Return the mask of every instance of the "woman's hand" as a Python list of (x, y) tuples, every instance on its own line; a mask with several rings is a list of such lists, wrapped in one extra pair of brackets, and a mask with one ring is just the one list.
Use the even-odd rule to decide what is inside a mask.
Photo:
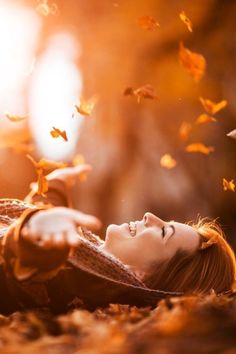
[(26, 226), (22, 229), (21, 234), (23, 238), (45, 249), (57, 248), (74, 247), (79, 246), (79, 239), (77, 230), (77, 226), (82, 226), (87, 227), (90, 229), (97, 229), (101, 227), (101, 221), (92, 215), (85, 214), (76, 210), (62, 207), (53, 208), (37, 212), (31, 217)]
[(81, 165), (59, 169), (57, 169), (52, 172), (46, 176), (46, 178), (49, 182), (50, 181), (54, 179), (58, 179), (61, 180), (67, 184), (68, 186), (72, 186), (76, 181), (76, 179), (89, 172), (93, 169), (92, 168), (90, 165), (86, 164), (81, 164)]

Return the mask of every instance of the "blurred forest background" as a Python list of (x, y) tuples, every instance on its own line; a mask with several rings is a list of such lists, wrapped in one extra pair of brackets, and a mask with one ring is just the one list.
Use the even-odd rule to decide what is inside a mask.
[[(40, 2), (31, 0), (0, 1), (0, 9), (10, 5), (17, 9), (22, 7), (34, 13), (40, 23), (36, 39), (30, 42), (34, 47), (34, 66), (18, 92), (9, 90), (8, 107), (3, 98), (8, 86), (2, 80), (0, 104), (1, 119), (0, 130), (1, 139), (0, 162), (0, 197), (23, 198), (28, 192), (30, 183), (37, 179), (32, 163), (26, 158), (24, 149), (14, 149), (13, 139), (16, 143), (26, 137), (37, 146), (30, 154), (37, 159), (44, 157), (53, 158), (52, 150), (54, 145), (61, 146), (55, 159), (69, 161), (78, 153), (83, 155), (86, 162), (94, 167), (86, 182), (79, 182), (71, 192), (76, 208), (98, 216), (106, 226), (110, 223), (118, 223), (141, 218), (145, 211), (150, 211), (167, 220), (187, 221), (196, 219), (198, 215), (219, 218), (230, 241), (236, 248), (236, 195), (231, 191), (223, 191), (222, 179), (236, 179), (236, 141), (225, 135), (236, 127), (236, 43), (234, 38), (236, 31), (236, 2), (215, 0), (182, 1), (178, 0), (61, 0), (42, 2), (52, 7), (56, 4), (56, 12), (45, 16), (36, 11)], [(39, 121), (34, 120), (39, 110), (34, 97), (37, 68), (53, 38), (59, 32), (67, 33), (75, 41), (62, 49), (63, 55), (73, 47), (73, 64), (78, 70), (78, 93), (87, 98), (97, 94), (99, 98), (91, 117), (81, 117), (76, 113), (69, 114), (57, 125), (57, 112), (63, 112), (63, 98), (56, 101), (53, 97), (53, 87), (44, 80), (46, 96), (41, 102), (46, 108), (53, 102), (56, 110), (50, 109), (55, 121), (48, 127), (48, 137), (53, 140), (49, 132), (51, 125), (66, 130), (70, 121), (74, 134), (71, 149), (63, 150), (67, 143), (59, 139), (42, 145), (40, 130), (45, 134), (40, 121), (48, 120), (41, 109)], [(197, 117), (204, 111), (199, 101), (199, 96), (218, 102), (224, 99), (228, 101), (228, 106), (216, 115), (217, 121), (206, 124), (195, 125), (186, 141), (180, 140), (179, 131), (182, 122), (194, 123)], [(195, 82), (179, 63), (178, 54), (180, 40), (188, 48), (203, 55), (207, 63), (205, 75), (199, 82)], [(148, 83), (154, 87), (158, 100), (143, 100), (138, 104), (136, 98), (122, 95), (127, 87), (137, 88)], [(215, 151), (208, 155), (185, 152), (185, 145), (197, 142), (214, 147)], [(161, 26), (156, 31), (146, 31), (138, 25), (138, 19), (145, 15), (153, 16)], [(8, 122), (4, 116), (6, 108), (15, 114), (31, 114), (27, 122)], [(161, 157), (168, 152), (177, 162), (176, 168), (164, 169), (160, 164)], [(193, 22), (193, 33), (189, 32), (178, 16), (183, 9)], [(46, 74), (37, 74), (49, 78), (56, 64), (51, 61)], [(67, 83), (66, 74), (55, 85), (64, 88)], [(6, 41), (9, 33), (1, 26), (0, 47), (2, 38)], [(17, 106), (14, 100), (18, 99), (22, 95), (22, 102)], [(8, 77), (7, 66), (4, 71)], [(64, 97), (66, 102), (68, 90)]]

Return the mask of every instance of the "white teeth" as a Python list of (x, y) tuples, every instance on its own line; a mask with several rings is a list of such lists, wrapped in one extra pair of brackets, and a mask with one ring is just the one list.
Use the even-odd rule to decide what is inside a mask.
[(130, 222), (129, 225), (129, 230), (132, 237), (134, 237), (136, 234), (136, 224), (134, 222)]

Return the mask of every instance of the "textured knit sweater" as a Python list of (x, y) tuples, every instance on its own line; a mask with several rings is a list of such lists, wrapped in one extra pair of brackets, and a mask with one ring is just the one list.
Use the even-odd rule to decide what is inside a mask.
[(50, 308), (55, 312), (65, 311), (76, 306), (81, 306), (92, 310), (99, 306), (103, 307), (111, 303), (117, 303), (141, 306), (155, 306), (159, 300), (168, 296), (176, 296), (181, 294), (160, 291), (148, 288), (125, 266), (118, 260), (100, 249), (102, 242), (98, 237), (83, 228), (78, 235), (81, 241), (79, 246), (72, 250), (66, 248), (61, 250), (53, 249), (46, 250), (24, 238), (21, 233), (22, 226), (27, 226), (28, 220), (34, 213), (46, 208), (56, 206), (68, 206), (66, 188), (62, 181), (54, 180), (49, 183), (49, 190), (45, 198), (37, 195), (33, 191), (27, 198), (27, 202), (11, 199), (0, 199), (0, 226), (1, 248), (0, 277), (0, 313), (9, 313), (16, 310), (41, 306)]

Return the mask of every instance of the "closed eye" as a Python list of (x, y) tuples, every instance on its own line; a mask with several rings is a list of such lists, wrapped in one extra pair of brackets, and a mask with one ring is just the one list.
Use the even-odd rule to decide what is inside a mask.
[(162, 228), (162, 238), (166, 237), (165, 236), (166, 231), (164, 225)]

